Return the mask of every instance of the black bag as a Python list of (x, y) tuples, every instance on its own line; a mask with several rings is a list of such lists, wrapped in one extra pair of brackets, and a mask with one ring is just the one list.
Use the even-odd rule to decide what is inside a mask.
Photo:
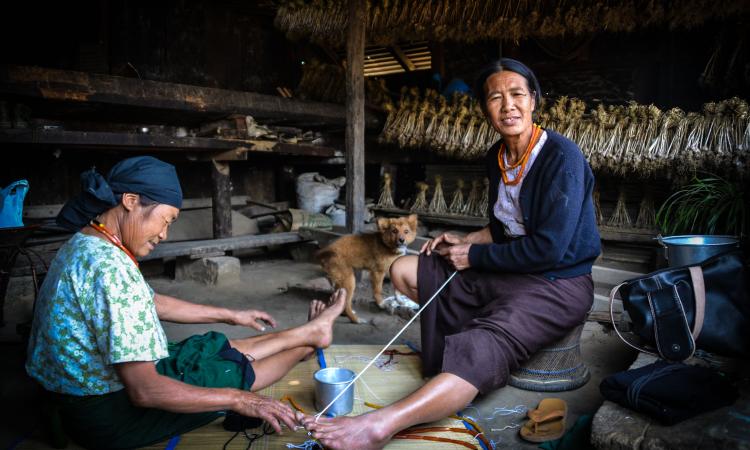
[[(615, 330), (622, 340), (633, 348), (672, 361), (682, 361), (692, 356), (696, 348), (727, 356), (748, 356), (750, 344), (750, 305), (747, 292), (748, 284), (740, 250), (734, 250), (709, 258), (698, 265), (663, 269), (634, 279), (628, 280), (613, 288), (610, 294), (610, 314)], [(632, 322), (633, 331), (659, 354), (637, 346), (625, 339), (617, 328), (614, 319), (613, 304), (614, 296), (618, 291)]]

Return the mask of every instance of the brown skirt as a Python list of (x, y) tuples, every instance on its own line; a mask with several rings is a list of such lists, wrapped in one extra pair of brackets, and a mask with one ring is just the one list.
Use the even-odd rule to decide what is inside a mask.
[[(483, 394), (505, 385), (510, 373), (537, 351), (559, 339), (584, 321), (593, 301), (593, 281), (591, 275), (587, 274), (572, 278), (551, 280), (535, 274), (495, 273), (468, 269), (458, 273), (421, 315), (421, 340), (424, 376), (432, 376), (442, 372), (454, 374), (472, 384)], [(418, 288), (420, 305), (426, 303), (454, 270), (443, 258), (435, 254), (428, 256), (421, 253), (418, 264)]]

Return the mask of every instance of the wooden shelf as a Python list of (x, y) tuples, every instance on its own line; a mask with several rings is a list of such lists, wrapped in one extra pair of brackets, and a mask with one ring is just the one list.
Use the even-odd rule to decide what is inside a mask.
[(655, 239), (658, 233), (658, 230), (653, 230), (629, 228), (619, 228), (602, 225), (598, 226), (600, 236), (603, 241), (609, 241), (630, 243), (639, 244), (649, 244), (653, 246), (659, 246), (658, 241)]
[(285, 232), (283, 233), (276, 233), (256, 235), (238, 236), (229, 238), (175, 242), (166, 242), (158, 245), (150, 254), (138, 260), (145, 261), (170, 257), (187, 256), (194, 258), (198, 258), (228, 251), (294, 243), (304, 241), (297, 232)]
[[(173, 123), (184, 125), (196, 124), (233, 114), (249, 115), (260, 121), (265, 120), (299, 125), (305, 127), (328, 126), (343, 127), (346, 123), (346, 111), (343, 105), (298, 100), (263, 94), (114, 76), (109, 75), (26, 66), (6, 65), (0, 67), (0, 93), (28, 103), (34, 110), (58, 107), (58, 113), (94, 116), (102, 112), (109, 114), (123, 114), (140, 117), (145, 113), (152, 118), (161, 118), (160, 123)], [(374, 129), (380, 126), (380, 117), (368, 113), (365, 118), (366, 127)]]
[(0, 131), (0, 143), (48, 145), (83, 148), (105, 148), (129, 151), (177, 151), (202, 154), (207, 152), (206, 158), (224, 160), (246, 159), (246, 153), (256, 153), (303, 156), (330, 158), (343, 156), (343, 152), (332, 148), (305, 144), (292, 144), (274, 141), (252, 140), (234, 140), (198, 137), (175, 137), (159, 135), (128, 133), (96, 132), (55, 130), (4, 129)]
[[(483, 217), (479, 217), (452, 215), (442, 215), (419, 212), (418, 215), (420, 220), (427, 222), (450, 225), (472, 227), (481, 228), (485, 226), (489, 223), (488, 219)], [(411, 211), (397, 208), (388, 208), (374, 207), (373, 210), (376, 211), (391, 215), (408, 215), (413, 213)]]
[[(658, 231), (654, 230), (636, 229), (625, 229), (606, 226), (599, 226), (599, 233), (602, 241), (606, 241), (621, 242), (639, 244), (647, 244), (658, 247), (658, 243), (655, 239)], [(481, 217), (450, 215), (441, 215), (426, 213), (418, 213), (419, 219), (426, 222), (469, 227), (485, 227), (489, 222), (487, 218)], [(375, 206), (371, 209), (390, 215), (406, 215), (411, 214), (411, 211), (397, 208), (383, 208)]]

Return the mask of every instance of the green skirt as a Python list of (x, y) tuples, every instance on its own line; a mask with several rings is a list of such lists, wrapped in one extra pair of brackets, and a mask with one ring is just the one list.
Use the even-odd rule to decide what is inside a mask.
[[(126, 392), (122, 390), (103, 395), (79, 396), (52, 394), (59, 410), (64, 428), (69, 437), (82, 446), (93, 449), (120, 449), (135, 448), (150, 445), (189, 431), (209, 423), (224, 415), (225, 411), (186, 414), (133, 406)], [(169, 344), (169, 357), (156, 363), (156, 368), (159, 373), (195, 386), (236, 388), (246, 390), (252, 386), (255, 376), (249, 361), (244, 355), (230, 346), (226, 337), (222, 333), (210, 332), (200, 336), (193, 336), (181, 342)]]

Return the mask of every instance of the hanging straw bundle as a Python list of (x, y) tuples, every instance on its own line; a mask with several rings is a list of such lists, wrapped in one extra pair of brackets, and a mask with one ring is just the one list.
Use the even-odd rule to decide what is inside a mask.
[(604, 222), (604, 218), (601, 210), (600, 197), (600, 192), (597, 185), (595, 186), (592, 197), (593, 197), (593, 202), (595, 210), (596, 221), (598, 225), (602, 225)]
[(485, 177), (483, 181), (483, 186), (480, 199), (474, 212), (475, 216), (483, 217), (487, 217), (488, 207), (488, 196), (489, 192), (488, 188), (489, 184), (489, 179)]
[(451, 214), (462, 214), (464, 207), (464, 199), (463, 195), (464, 181), (461, 177), (456, 182), (456, 188), (452, 197), (452, 199), (448, 209)]
[(617, 203), (614, 211), (607, 223), (607, 225), (615, 227), (626, 228), (630, 227), (632, 223), (626, 207), (626, 199), (624, 186), (620, 186)]
[[(587, 113), (585, 103), (579, 99), (560, 97), (541, 106), (537, 113), (538, 122), (546, 128), (560, 132), (576, 142), (594, 171), (623, 176), (634, 174), (643, 178), (662, 176), (669, 178), (687, 178), (697, 170), (728, 171), (741, 177), (747, 173), (750, 148), (750, 109), (746, 101), (736, 98), (705, 104), (702, 113), (686, 113), (676, 107), (664, 112), (653, 105), (641, 105), (631, 102), (627, 105), (598, 105)], [(397, 108), (383, 98), (383, 106), (389, 115), (379, 138), (380, 142), (397, 144), (404, 148), (416, 148), (425, 147), (438, 154), (455, 159), (479, 160), (500, 137), (489, 124), (477, 103), (464, 94), (456, 93), (449, 102), (435, 91), (427, 90), (422, 97), (418, 89), (403, 87)]]
[(393, 200), (392, 193), (392, 177), (390, 173), (386, 172), (383, 175), (383, 182), (378, 202), (378, 206), (384, 208), (395, 208), (395, 204)]
[(410, 209), (411, 212), (427, 212), (429, 206), (426, 199), (426, 193), (429, 187), (427, 183), (423, 182), (416, 182), (417, 194), (414, 202)]
[(473, 213), (477, 210), (480, 200), (480, 195), (479, 188), (480, 184), (479, 180), (474, 179), (472, 182), (472, 186), (469, 195), (462, 211), (463, 215), (476, 215)]
[[(502, 39), (515, 42), (530, 37), (549, 38), (594, 34), (600, 31), (627, 32), (663, 24), (671, 28), (693, 28), (706, 22), (744, 15), (750, 8), (746, 3), (728, 0), (715, 0), (712, 4), (702, 0), (674, 0), (656, 1), (612, 0), (605, 2), (588, 0), (576, 2), (557, 0), (542, 2), (519, 0), (515, 2), (482, 2), (478, 0), (438, 0), (434, 1), (412, 0), (369, 0), (366, 7), (365, 22), (366, 33), (375, 43), (384, 45), (406, 40), (424, 39), (436, 41), (450, 40), (464, 42), (471, 42)], [(348, 21), (348, 3), (343, 0), (280, 0), (274, 24), (293, 39), (307, 37), (314, 41), (336, 44), (345, 43)]]
[(445, 214), (447, 211), (447, 206), (444, 197), (442, 186), (442, 176), (436, 174), (435, 179), (435, 183), (433, 195), (428, 208), (429, 212), (436, 214)]
[(656, 226), (656, 213), (654, 203), (653, 196), (650, 190), (647, 190), (640, 204), (638, 214), (635, 225), (636, 228), (647, 229), (654, 229)]

